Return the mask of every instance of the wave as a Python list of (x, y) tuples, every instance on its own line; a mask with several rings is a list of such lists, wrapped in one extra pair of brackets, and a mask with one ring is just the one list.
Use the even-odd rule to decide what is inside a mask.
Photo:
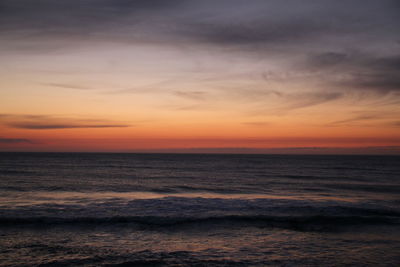
[[(400, 224), (400, 212), (393, 202), (388, 202), (385, 206), (366, 202), (351, 203), (334, 200), (315, 201), (309, 200), (270, 198), (266, 199), (256, 198), (244, 199), (234, 198), (230, 199), (216, 198), (213, 194), (209, 198), (189, 196), (191, 197), (163, 197), (145, 194), (143, 199), (124, 199), (122, 194), (108, 194), (92, 195), (92, 199), (81, 198), (86, 194), (78, 195), (66, 195), (73, 198), (71, 202), (65, 201), (62, 195), (59, 203), (53, 199), (31, 205), (11, 206), (0, 206), (0, 227), (5, 226), (10, 227), (22, 225), (36, 226), (49, 225), (135, 225), (145, 228), (169, 227), (178, 229), (182, 226), (209, 225), (227, 227), (232, 225), (243, 227), (249, 226), (272, 227), (277, 227), (298, 230), (324, 230), (337, 229), (343, 226), (361, 225)], [(51, 197), (47, 194), (47, 198)]]
[(21, 170), (12, 170), (4, 169), (0, 171), (0, 174), (7, 175), (29, 175), (36, 174), (36, 172), (35, 171)]
[(275, 216), (253, 215), (226, 215), (224, 216), (194, 217), (170, 217), (148, 216), (122, 216), (100, 217), (75, 217), (71, 218), (49, 217), (6, 217), (0, 218), (0, 226), (31, 225), (35, 226), (52, 225), (89, 225), (134, 224), (145, 228), (170, 227), (175, 227), (202, 224), (210, 224), (226, 226), (228, 225), (274, 227), (305, 231), (322, 230), (332, 230), (344, 226), (377, 225), (381, 224), (400, 225), (400, 216), (329, 216), (324, 215), (302, 216)]
[(334, 189), (344, 190), (359, 191), (365, 192), (384, 193), (400, 193), (400, 187), (399, 185), (387, 184), (366, 184), (346, 183), (340, 183), (338, 184), (334, 184), (326, 185), (326, 187)]

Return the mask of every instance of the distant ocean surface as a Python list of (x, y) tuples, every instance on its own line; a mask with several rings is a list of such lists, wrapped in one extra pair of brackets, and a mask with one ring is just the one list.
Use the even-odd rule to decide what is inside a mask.
[(0, 266), (400, 266), (400, 157), (392, 156), (248, 155), (68, 153), (0, 153)]

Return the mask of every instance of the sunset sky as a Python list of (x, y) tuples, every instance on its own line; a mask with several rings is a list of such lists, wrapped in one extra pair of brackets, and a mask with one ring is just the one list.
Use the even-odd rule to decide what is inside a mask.
[(400, 0), (261, 0), (222, 0), (218, 1), (168, 0), (0, 0), (0, 151), (104, 151), (127, 152), (146, 151), (187, 152), (268, 152), (307, 153), (316, 152), (339, 153), (400, 153)]

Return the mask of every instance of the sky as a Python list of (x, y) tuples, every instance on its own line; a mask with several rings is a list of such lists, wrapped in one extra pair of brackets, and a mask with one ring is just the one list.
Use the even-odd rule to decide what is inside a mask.
[(400, 154), (400, 29), (400, 2), (396, 0), (251, 0), (134, 0), (0, 0), (0, 151), (175, 152), (249, 153), (365, 153)]

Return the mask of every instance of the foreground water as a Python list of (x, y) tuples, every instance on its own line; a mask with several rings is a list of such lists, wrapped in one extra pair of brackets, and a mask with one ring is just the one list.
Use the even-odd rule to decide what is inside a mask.
[(56, 153), (0, 153), (0, 266), (168, 266), (400, 266), (400, 157), (390, 156), (303, 156), (254, 155), (113, 154)]

